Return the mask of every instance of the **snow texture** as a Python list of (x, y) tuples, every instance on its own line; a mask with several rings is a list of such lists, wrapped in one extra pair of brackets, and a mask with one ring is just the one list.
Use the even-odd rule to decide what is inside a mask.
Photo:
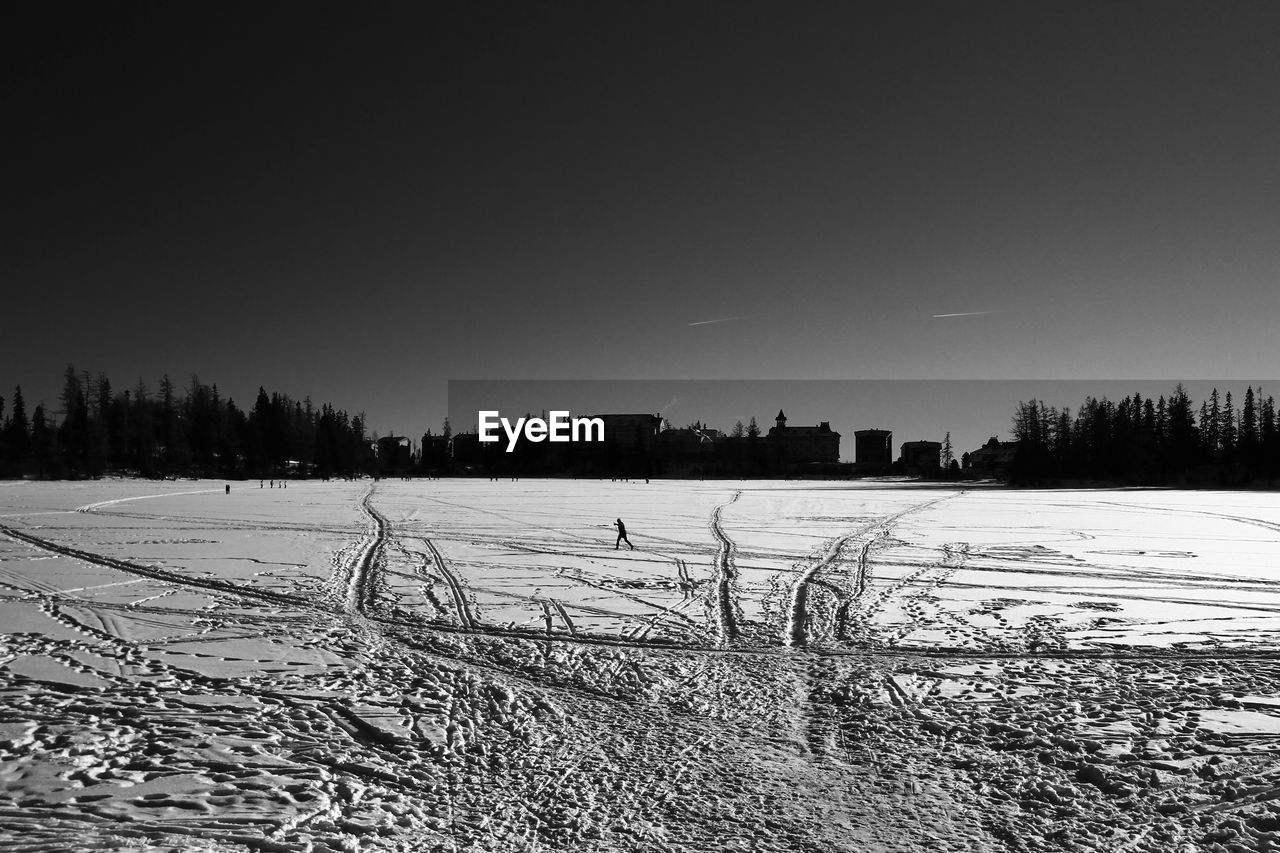
[[(489, 481), (292, 482), (289, 487), (124, 481), (0, 483), (0, 847), (37, 850), (467, 851), (576, 850), (1269, 850), (1280, 842), (1280, 602), (1280, 503), (1273, 494), (1140, 490), (1026, 491), (904, 483)], [(636, 550), (614, 550), (614, 518), (623, 518)]]

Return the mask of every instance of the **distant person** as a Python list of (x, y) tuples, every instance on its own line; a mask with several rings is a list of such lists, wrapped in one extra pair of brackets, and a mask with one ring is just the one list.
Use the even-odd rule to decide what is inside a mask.
[(230, 485), (226, 483), (225, 488), (225, 494), (229, 495), (230, 491)]
[(615, 544), (615, 550), (619, 549), (621, 542), (626, 541), (630, 548), (634, 551), (634, 545), (629, 541), (624, 523), (623, 523), (619, 517), (614, 523), (618, 530), (618, 535)]

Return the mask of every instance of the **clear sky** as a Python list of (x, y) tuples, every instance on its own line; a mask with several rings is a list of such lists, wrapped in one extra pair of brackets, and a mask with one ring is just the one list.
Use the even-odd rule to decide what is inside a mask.
[[(1276, 376), (1280, 307), (1279, 4), (1267, 2), (646, 3), (46, 4), (5, 24), (4, 328), (0, 332), (0, 395), (21, 381), (29, 403), (55, 403), (64, 365), (108, 373), (119, 388), (169, 372), (181, 386), (193, 372), (248, 408), (259, 385), (368, 413), (372, 429), (417, 435), (445, 417), (447, 379), (1021, 379)], [(991, 412), (992, 432), (1006, 429), (1009, 411)]]

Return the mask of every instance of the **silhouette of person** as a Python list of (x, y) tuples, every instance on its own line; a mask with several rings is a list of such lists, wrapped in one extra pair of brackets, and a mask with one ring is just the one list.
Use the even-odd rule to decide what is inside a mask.
[(618, 529), (618, 535), (615, 544), (615, 551), (619, 548), (621, 542), (626, 541), (630, 548), (634, 551), (634, 546), (630, 541), (627, 535), (625, 526), (619, 517), (614, 524)]

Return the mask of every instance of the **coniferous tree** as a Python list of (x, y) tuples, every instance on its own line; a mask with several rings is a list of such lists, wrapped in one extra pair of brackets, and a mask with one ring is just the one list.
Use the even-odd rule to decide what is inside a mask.
[(1198, 434), (1200, 438), (1200, 444), (1202, 455), (1205, 460), (1212, 460), (1213, 454), (1213, 449), (1211, 445), (1210, 431), (1210, 416), (1207, 402), (1202, 402), (1198, 414)]
[(19, 470), (29, 462), (30, 446), (29, 430), (22, 391), (20, 385), (15, 388), (12, 400), (11, 414), (5, 424), (4, 433), (5, 458), (12, 470)]
[(1237, 421), (1231, 392), (1227, 391), (1225, 398), (1225, 403), (1220, 422), (1220, 436), (1223, 453), (1229, 457), (1234, 454), (1237, 442)]
[(131, 417), (133, 442), (129, 454), (135, 468), (141, 475), (149, 477), (157, 476), (159, 462), (156, 429), (157, 419), (147, 386), (140, 377), (133, 393)]
[(176, 444), (178, 427), (175, 397), (172, 381), (168, 375), (163, 374), (160, 383), (157, 417), (158, 448), (160, 457), (160, 473), (164, 475), (172, 474), (176, 459)]
[(1257, 414), (1255, 406), (1255, 398), (1252, 386), (1247, 386), (1240, 420), (1238, 441), (1251, 443), (1257, 441)]
[(53, 432), (47, 423), (43, 404), (38, 404), (33, 412), (31, 436), (31, 447), (32, 459), (37, 477), (41, 479), (52, 476), (55, 472), (55, 452)]
[(1280, 428), (1277, 423), (1276, 411), (1274, 397), (1268, 396), (1263, 401), (1261, 407), (1260, 440), (1260, 458), (1262, 470), (1267, 477), (1273, 478), (1280, 475)]
[(1182, 384), (1180, 382), (1168, 401), (1169, 435), (1169, 451), (1168, 462), (1171, 469), (1179, 471), (1184, 475), (1189, 467), (1194, 463), (1197, 443), (1192, 404)]
[(109, 402), (106, 416), (107, 422), (106, 431), (108, 438), (108, 467), (117, 470), (123, 470), (128, 467), (128, 447), (130, 439), (130, 392), (126, 390), (122, 393), (113, 395)]
[(89, 414), (83, 384), (73, 365), (68, 365), (64, 374), (64, 385), (61, 399), (63, 410), (63, 422), (59, 428), (58, 439), (62, 468), (72, 476), (85, 476), (88, 466)]
[(116, 394), (106, 374), (79, 373), (69, 364), (64, 375), (60, 425), (40, 406), (43, 454), (37, 462), (34, 420), (29, 428), (19, 387), (14, 414), (7, 418), (0, 401), (0, 476), (34, 471), (41, 476), (97, 476), (105, 471), (168, 476), (241, 476), (288, 470), (311, 474), (321, 460), (331, 472), (358, 474), (367, 459), (364, 416), (353, 420), (326, 404), (318, 412), (308, 397), (303, 404), (278, 391), (268, 396), (263, 388), (251, 421), (231, 400), (223, 400), (216, 385), (204, 385), (195, 374), (181, 396), (167, 375), (162, 378), (159, 396), (153, 400), (141, 378), (134, 390)]
[(1208, 432), (1206, 439), (1210, 451), (1215, 457), (1222, 451), (1222, 424), (1223, 414), (1218, 389), (1214, 387), (1210, 396), (1208, 407)]
[(1258, 461), (1258, 445), (1259, 429), (1254, 392), (1252, 386), (1247, 386), (1239, 422), (1237, 439), (1238, 451), (1238, 462), (1248, 469), (1254, 468)]

